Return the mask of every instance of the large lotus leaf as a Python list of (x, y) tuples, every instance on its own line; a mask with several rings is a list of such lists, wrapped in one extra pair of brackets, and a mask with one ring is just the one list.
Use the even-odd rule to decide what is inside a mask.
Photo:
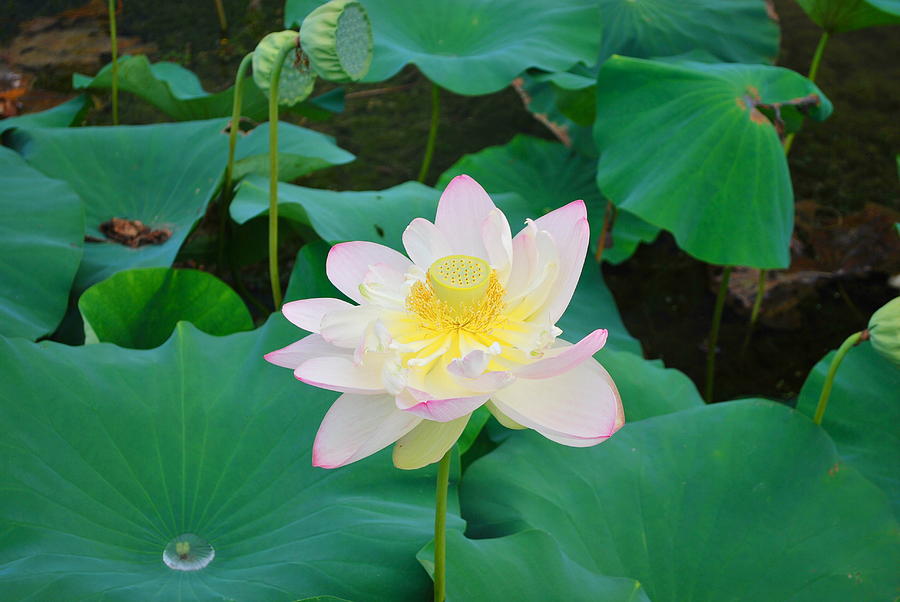
[(88, 343), (110, 342), (123, 347), (142, 349), (157, 347), (168, 339), (179, 321), (189, 321), (204, 332), (219, 336), (253, 329), (253, 321), (242, 299), (226, 284), (211, 274), (197, 270), (164, 268), (143, 268), (119, 272), (86, 290), (78, 300), (78, 306), (85, 324), (85, 336)]
[[(324, 134), (286, 122), (279, 122), (278, 137), (279, 179), (289, 181), (320, 169), (353, 161), (355, 156), (337, 146), (333, 138)], [(237, 180), (251, 173), (267, 175), (269, 171), (269, 123), (264, 123), (239, 137), (235, 155), (233, 178)]]
[(15, 130), (12, 135), (12, 142), (30, 164), (50, 177), (65, 180), (83, 200), (85, 207), (85, 234), (103, 240), (100, 225), (114, 217), (141, 221), (151, 229), (169, 229), (172, 236), (160, 244), (148, 244), (134, 248), (111, 242), (85, 243), (84, 257), (76, 278), (76, 288), (81, 290), (121, 270), (136, 267), (169, 266), (196, 221), (203, 216), (206, 206), (219, 184), (227, 156), (227, 138), (222, 133), (223, 119), (207, 121), (135, 126)]
[(812, 82), (785, 68), (755, 65), (660, 62), (614, 56), (602, 66), (598, 81), (598, 107), (594, 135), (601, 154), (597, 175), (598, 186), (614, 203), (650, 223), (672, 232), (682, 249), (704, 261), (719, 264), (744, 265), (762, 268), (780, 268), (789, 265), (789, 243), (793, 225), (793, 196), (787, 163), (776, 128), (757, 107), (779, 105), (783, 115), (795, 110), (791, 104), (802, 103), (810, 116), (821, 120), (831, 112), (831, 104)]
[(31, 127), (67, 127), (76, 123), (84, 116), (88, 106), (87, 96), (80, 95), (72, 99), (44, 111), (16, 116), (0, 120), (0, 134), (14, 127), (24, 128)]
[(84, 223), (84, 210), (80, 199), (66, 183), (49, 178), (29, 166), (16, 152), (0, 146), (0, 257), (4, 258), (0, 264), (0, 335), (34, 339), (52, 332), (65, 314), (70, 290), (81, 259)]
[[(416, 551), (432, 538), (434, 470), (400, 471), (392, 467), (389, 450), (339, 470), (312, 468), (310, 453), (317, 426), (336, 394), (298, 384), (289, 371), (267, 364), (261, 355), (295, 340), (297, 331), (278, 315), (262, 330), (223, 337), (209, 336), (182, 322), (167, 343), (154, 350), (127, 350), (106, 343), (76, 347), (0, 339), (0, 421), (4, 451), (0, 465), (0, 512), (4, 526), (0, 538), (0, 597), (4, 600), (222, 600), (285, 601), (326, 594), (354, 600), (423, 600), (432, 584), (415, 559)], [(191, 572), (171, 570), (162, 559), (169, 540), (189, 533), (204, 539), (214, 548), (214, 558), (206, 568)], [(461, 529), (452, 492), (450, 529)]]
[[(409, 182), (381, 191), (352, 191), (340, 192), (301, 187), (283, 183), (279, 183), (279, 215), (311, 226), (322, 239), (331, 244), (352, 240), (368, 240), (387, 245), (402, 251), (401, 234), (415, 216), (433, 219), (440, 191), (415, 182)], [(567, 339), (575, 341), (597, 328), (607, 328), (610, 332), (609, 347), (640, 353), (640, 344), (627, 333), (610, 292), (606, 287), (597, 264), (588, 258), (580, 282), (569, 308), (559, 323)], [(266, 212), (268, 208), (268, 180), (250, 176), (241, 183), (231, 205), (231, 215), (240, 224)], [(517, 194), (493, 195), (494, 202), (505, 212), (515, 234), (526, 217), (539, 217), (532, 214), (529, 205)]]
[[(569, 602), (650, 602), (640, 584), (630, 579), (603, 576), (579, 565), (563, 554), (552, 537), (542, 531), (529, 530), (501, 538), (477, 540), (468, 539), (459, 531), (450, 532), (447, 536), (447, 602), (547, 601), (562, 600)], [(422, 564), (432, 574), (434, 564), (433, 544), (429, 544), (418, 556)]]
[(896, 568), (900, 559), (899, 530), (883, 492), (842, 461), (825, 432), (799, 413), (773, 402), (750, 400), (711, 405), (628, 424), (604, 444), (584, 449), (561, 446), (530, 432), (515, 433), (491, 453), (471, 464), (460, 487), (464, 513), (473, 534), (500, 534), (523, 527), (539, 528), (553, 535), (565, 554), (589, 569), (605, 575), (637, 578), (651, 600), (687, 602), (697, 600), (794, 600), (811, 602), (891, 599), (897, 586)]
[[(877, 353), (869, 343), (862, 343), (847, 354), (841, 364), (835, 379), (822, 425), (835, 441), (838, 450), (842, 457), (885, 491), (891, 500), (896, 514), (900, 517), (900, 435), (896, 429), (900, 419), (900, 406), (897, 402), (900, 394), (900, 370)], [(832, 351), (812, 369), (802, 389), (798, 401), (797, 409), (810, 416), (814, 415), (823, 384), (834, 353)]]
[(828, 32), (833, 33), (848, 31), (872, 26), (900, 24), (900, 0), (797, 0), (812, 20)]
[(724, 61), (751, 63), (774, 62), (779, 46), (779, 30), (774, 14), (764, 0), (643, 0), (598, 0), (603, 28), (601, 59), (616, 54), (645, 58), (676, 55), (697, 49), (706, 51)]
[[(440, 176), (437, 187), (443, 189), (453, 177), (464, 173), (473, 177), (491, 193), (514, 192), (527, 201), (532, 216), (537, 217), (576, 199), (585, 200), (592, 234), (590, 253), (595, 253), (603, 223), (606, 203), (596, 184), (596, 160), (586, 157), (559, 143), (523, 135), (518, 135), (506, 145), (485, 148), (477, 153), (464, 156)], [(611, 236), (613, 246), (605, 250), (603, 258), (615, 264), (620, 263), (632, 255), (640, 242), (649, 242), (656, 238), (659, 229), (625, 211), (621, 211), (617, 216)]]
[[(558, 0), (550, 11), (542, 0), (458, 0), (429, 4), (428, 10), (422, 10), (422, 3), (416, 0), (364, 0), (364, 5), (370, 18), (375, 42), (373, 63), (364, 81), (376, 82), (389, 78), (409, 62), (415, 64), (436, 84), (460, 94), (487, 94), (504, 88), (521, 72), (531, 67), (552, 71), (563, 71), (578, 62), (595, 63), (599, 47), (599, 18), (596, 0)], [(299, 23), (312, 7), (307, 0), (288, 0), (285, 9), (285, 24), (289, 27)]]
[[(216, 93), (209, 93), (204, 90), (198, 77), (191, 71), (176, 63), (163, 61), (151, 64), (145, 55), (126, 56), (119, 57), (119, 88), (145, 100), (174, 119), (181, 121), (231, 116), (233, 107), (233, 86)], [(316, 119), (322, 119), (333, 113), (343, 111), (343, 89), (337, 89), (291, 108), (291, 111)], [(241, 114), (255, 121), (268, 120), (268, 100), (249, 76), (244, 81)], [(112, 72), (111, 63), (103, 67), (94, 77), (73, 73), (73, 88), (89, 90), (109, 90), (112, 86)]]

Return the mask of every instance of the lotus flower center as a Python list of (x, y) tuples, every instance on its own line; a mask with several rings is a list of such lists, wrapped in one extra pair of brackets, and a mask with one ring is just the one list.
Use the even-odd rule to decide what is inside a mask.
[(496, 325), (502, 311), (505, 291), (488, 263), (482, 259), (465, 255), (450, 255), (435, 261), (427, 270), (427, 282), (416, 282), (411, 289), (407, 301), (407, 308), (420, 317), (420, 326), (431, 331), (440, 332), (455, 329), (464, 329), (471, 332), (486, 332)]

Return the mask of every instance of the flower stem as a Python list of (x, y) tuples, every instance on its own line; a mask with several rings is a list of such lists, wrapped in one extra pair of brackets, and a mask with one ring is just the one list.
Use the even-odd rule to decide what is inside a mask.
[(815, 424), (820, 425), (827, 407), (835, 375), (844, 357), (850, 349), (860, 343), (860, 342), (869, 338), (867, 329), (850, 335), (840, 346), (832, 360), (819, 398), (813, 420)]
[(220, 266), (223, 264), (226, 233), (226, 229), (228, 222), (228, 211), (233, 195), (232, 187), (234, 162), (237, 138), (239, 132), (242, 106), (243, 84), (246, 73), (252, 61), (252, 53), (248, 53), (242, 60), (238, 68), (235, 80), (233, 102), (232, 115), (229, 127), (229, 152), (221, 195), (220, 208), (218, 252), (218, 262)]
[(743, 358), (749, 346), (760, 312), (763, 299), (765, 295), (765, 289), (767, 269), (760, 269), (758, 279), (756, 298), (752, 307), (749, 325), (743, 342), (740, 355)]
[(603, 225), (599, 236), (597, 249), (595, 255), (595, 259), (597, 263), (601, 263), (604, 250), (605, 250), (608, 234), (614, 224), (617, 214), (617, 207), (610, 201), (608, 201), (604, 215)]
[(279, 82), (283, 64), (289, 52), (297, 48), (298, 39), (295, 38), (281, 48), (275, 58), (275, 65), (270, 79), (269, 94), (269, 248), (269, 273), (274, 307), (277, 312), (281, 309), (282, 297), (278, 263), (278, 143), (277, 132), (279, 109), (278, 99), (279, 89)]
[(118, 125), (119, 121), (118, 114), (118, 75), (117, 52), (116, 15), (115, 0), (108, 0), (109, 24), (111, 50), (112, 70), (112, 116), (114, 125)]
[(222, 0), (214, 0), (215, 2), (217, 12), (220, 26), (221, 33), (224, 35), (227, 33), (228, 26), (226, 17), (223, 5)]
[(705, 398), (707, 403), (711, 403), (713, 396), (715, 363), (716, 351), (719, 332), (726, 294), (728, 289), (728, 284), (733, 266), (726, 266), (723, 271), (721, 281), (716, 300), (712, 324), (708, 342), (706, 369)]
[(432, 83), (432, 107), (430, 127), (425, 152), (417, 181), (424, 182), (430, 168), (431, 163), (435, 146), (439, 121), (440, 103), (440, 89), (436, 84)]
[(445, 530), (449, 476), (452, 450), (452, 446), (442, 458), (439, 464), (437, 476), (435, 510), (434, 549), (434, 602), (444, 602), (445, 598), (446, 568), (446, 535)]

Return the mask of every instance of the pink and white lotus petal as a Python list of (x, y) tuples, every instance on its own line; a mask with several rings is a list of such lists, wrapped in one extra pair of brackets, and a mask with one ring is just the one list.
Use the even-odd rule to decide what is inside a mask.
[(452, 253), (472, 256), (488, 260), (488, 255), (482, 237), (482, 225), (491, 212), (496, 208), (493, 202), (481, 186), (469, 176), (461, 175), (452, 179), (445, 189), (438, 204), (435, 221), (436, 227), (443, 232), (451, 248)]
[(413, 264), (410, 260), (400, 253), (388, 247), (375, 243), (359, 241), (336, 244), (331, 248), (326, 261), (326, 274), (334, 286), (348, 297), (358, 303), (363, 303), (364, 299), (359, 288), (369, 270), (370, 266), (381, 263), (391, 267), (403, 274)]
[(380, 314), (378, 307), (370, 305), (355, 306), (348, 304), (344, 308), (333, 310), (324, 315), (322, 319), (319, 332), (325, 340), (337, 346), (354, 349), (363, 342), (371, 324), (377, 320)]
[(469, 414), (448, 422), (435, 422), (424, 420), (395, 444), (393, 451), (393, 458), (394, 464), (397, 468), (409, 470), (420, 468), (440, 460), (453, 445), (462, 433), (469, 419)]
[(331, 311), (353, 307), (350, 303), (340, 300), (331, 298), (313, 298), (294, 301), (284, 304), (282, 308), (282, 314), (293, 324), (310, 332), (319, 333), (324, 315)]
[(591, 358), (573, 369), (557, 376), (540, 380), (519, 380), (494, 394), (491, 401), (504, 414), (516, 422), (545, 434), (576, 440), (593, 439), (597, 442), (611, 436), (619, 427), (624, 416), (620, 397), (612, 379), (603, 367)]
[(547, 313), (551, 322), (555, 323), (562, 315), (569, 304), (581, 274), (589, 241), (589, 229), (584, 202), (579, 200), (555, 210), (535, 220), (536, 227), (550, 234), (555, 242), (559, 256), (559, 274), (554, 293), (543, 308)]
[(511, 230), (505, 215), (499, 209), (495, 209), (488, 214), (482, 224), (482, 240), (487, 253), (487, 261), (495, 271), (501, 284), (505, 284), (508, 280), (512, 264), (512, 256), (513, 252)]
[(390, 445), (414, 429), (422, 421), (419, 417), (396, 409), (393, 397), (388, 395), (363, 396), (346, 393), (338, 398), (328, 411), (318, 430), (313, 447), (312, 462), (314, 466), (325, 468), (337, 468), (368, 456)]
[(490, 395), (485, 395), (435, 399), (431, 394), (409, 387), (396, 397), (397, 407), (403, 411), (414, 414), (431, 421), (442, 422), (448, 422), (469, 414), (488, 401)]
[(563, 345), (552, 349), (545, 353), (544, 357), (530, 364), (524, 366), (514, 371), (515, 377), (527, 379), (544, 379), (559, 375), (572, 369), (591, 357), (605, 345), (608, 335), (607, 329), (599, 329), (594, 331), (575, 344), (571, 344), (560, 340), (556, 342)]
[(351, 354), (348, 350), (337, 347), (326, 341), (320, 335), (312, 334), (283, 348), (269, 353), (264, 356), (265, 360), (277, 366), (295, 369), (301, 364), (313, 358), (327, 356), (341, 356), (349, 358)]
[(373, 395), (385, 392), (382, 375), (383, 363), (373, 359), (360, 365), (355, 363), (348, 357), (317, 357), (304, 362), (297, 367), (294, 372), (295, 377), (302, 382), (324, 389), (361, 395)]
[(432, 223), (424, 218), (415, 218), (405, 230), (402, 236), (403, 245), (409, 257), (413, 262), (425, 271), (437, 260), (452, 254), (450, 246), (443, 232)]

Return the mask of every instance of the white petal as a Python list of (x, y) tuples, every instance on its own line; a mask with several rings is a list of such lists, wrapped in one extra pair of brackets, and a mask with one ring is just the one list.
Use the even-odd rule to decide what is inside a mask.
[(560, 346), (550, 350), (540, 359), (514, 371), (515, 377), (529, 379), (542, 379), (552, 377), (567, 372), (592, 356), (604, 346), (609, 332), (603, 329), (597, 329), (574, 345), (564, 341), (558, 340), (557, 342)]
[(589, 227), (586, 216), (586, 209), (583, 201), (574, 201), (535, 220), (536, 227), (550, 234), (555, 242), (559, 256), (559, 275), (551, 296), (544, 309), (549, 316), (551, 322), (555, 323), (564, 312), (570, 301), (582, 271), (589, 242)]
[(355, 349), (364, 341), (370, 326), (379, 318), (380, 310), (377, 306), (367, 304), (359, 306), (350, 306), (346, 308), (331, 311), (323, 316), (319, 332), (324, 339), (337, 346)]
[(414, 263), (426, 271), (437, 260), (452, 254), (449, 243), (442, 231), (429, 221), (423, 218), (415, 218), (404, 231), (402, 238), (407, 254)]
[(393, 460), (396, 467), (402, 469), (417, 469), (440, 460), (459, 438), (468, 422), (469, 414), (450, 422), (434, 422), (427, 420), (420, 422), (418, 426), (399, 440), (393, 449)]
[(497, 274), (500, 283), (505, 285), (509, 277), (512, 263), (512, 238), (509, 224), (504, 214), (498, 209), (493, 209), (482, 224), (482, 239), (488, 255), (488, 261)]
[(359, 365), (346, 357), (317, 357), (304, 362), (297, 367), (294, 372), (295, 377), (305, 383), (324, 389), (361, 395), (373, 395), (385, 392), (382, 376), (384, 358), (379, 356), (384, 354), (369, 354), (365, 363)]
[(339, 309), (345, 309), (354, 306), (342, 300), (330, 298), (311, 298), (291, 302), (284, 304), (281, 311), (285, 317), (295, 325), (305, 330), (316, 333), (320, 331), (322, 320), (326, 313)]
[(349, 352), (345, 349), (339, 348), (324, 340), (320, 335), (312, 334), (281, 349), (269, 353), (264, 356), (265, 360), (277, 366), (295, 369), (306, 360), (324, 356), (340, 356), (349, 357)]
[(402, 395), (398, 395), (395, 400), (399, 408), (404, 411), (409, 412), (431, 421), (442, 422), (448, 422), (469, 414), (488, 401), (489, 395), (452, 398), (436, 399), (427, 397), (423, 400), (419, 400), (408, 394), (409, 388)]
[(493, 394), (492, 401), (501, 412), (516, 422), (540, 432), (546, 436), (553, 435), (561, 438), (584, 439), (593, 439), (597, 442), (609, 437), (622, 424), (623, 418), (621, 399), (612, 379), (603, 367), (592, 358), (573, 369), (560, 375), (542, 380), (518, 380), (511, 385)]
[(398, 252), (380, 244), (363, 241), (355, 241), (335, 245), (330, 249), (326, 262), (326, 272), (329, 279), (336, 288), (353, 300), (359, 303), (363, 303), (364, 299), (360, 292), (359, 287), (362, 283), (371, 266), (380, 263), (388, 265), (403, 274), (413, 264), (407, 258)]
[(435, 226), (444, 233), (453, 254), (469, 255), (487, 260), (487, 252), (482, 239), (482, 225), (487, 217), (496, 207), (484, 189), (473, 179), (466, 175), (460, 175), (451, 180), (441, 196), (436, 213)]
[(313, 465), (325, 468), (334, 468), (345, 465), (373, 454), (401, 438), (421, 422), (421, 418), (396, 409), (393, 397), (387, 395), (367, 396), (345, 394), (340, 396), (330, 408), (319, 427), (313, 447)]

